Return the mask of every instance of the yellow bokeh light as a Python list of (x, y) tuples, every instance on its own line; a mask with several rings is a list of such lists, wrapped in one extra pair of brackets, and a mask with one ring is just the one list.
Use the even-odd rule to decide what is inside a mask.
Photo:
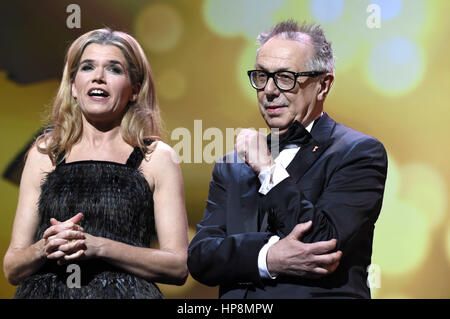
[(447, 230), (445, 240), (445, 244), (447, 259), (447, 260), (450, 265), (450, 225), (449, 225)]
[(446, 195), (448, 192), (444, 179), (428, 165), (419, 163), (413, 163), (401, 167), (402, 185), (401, 194), (401, 198), (415, 206), (421, 211), (426, 213), (427, 221), (431, 227), (436, 227), (443, 220), (447, 206), (447, 200)]
[(287, 0), (282, 4), (284, 5), (277, 10), (273, 12), (273, 17), (275, 21), (280, 21), (288, 19), (295, 19), (299, 21), (308, 21), (312, 20), (312, 18), (309, 9), (309, 1)]
[[(247, 45), (241, 52), (238, 63), (237, 63), (235, 68), (236, 70), (237, 80), (239, 84), (239, 87), (251, 103), (254, 103), (256, 106), (257, 100), (256, 91), (251, 85), (246, 71), (251, 70), (255, 68), (255, 64), (257, 45), (253, 42), (248, 41)], [(251, 108), (251, 112), (254, 112), (255, 110)]]
[[(381, 288), (372, 288), (372, 298), (450, 298), (447, 270), (450, 265), (450, 186), (449, 157), (445, 147), (450, 130), (446, 122), (449, 117), (450, 60), (445, 56), (449, 49), (450, 21), (447, 16), (450, 11), (450, 1), (446, 0), (313, 0), (241, 1), (237, 0), (169, 1), (130, 1), (117, 0), (109, 4), (111, 10), (106, 21), (98, 13), (98, 7), (82, 7), (83, 32), (88, 31), (89, 19), (97, 25), (121, 26), (132, 33), (143, 47), (155, 72), (156, 92), (161, 99), (162, 116), (170, 137), (170, 128), (185, 127), (191, 131), (194, 119), (203, 120), (203, 128), (265, 127), (260, 116), (255, 91), (250, 85), (245, 71), (253, 68), (256, 52), (256, 35), (278, 21), (292, 18), (298, 21), (317, 22), (323, 27), (336, 55), (336, 79), (324, 109), (337, 121), (379, 139), (389, 152), (389, 165), (382, 211), (376, 226), (372, 262), (381, 268)], [(63, 58), (53, 47), (69, 44), (51, 33), (55, 30), (67, 40), (73, 38), (75, 32), (60, 24), (68, 15), (61, 9), (57, 18), (51, 19), (43, 15), (9, 24), (8, 33), (26, 46), (10, 44), (5, 52), (4, 69), (0, 70), (0, 125), (2, 129), (0, 166), (5, 169), (43, 123), (41, 119), (45, 106), (50, 105), (59, 85), (57, 78), (26, 84), (17, 84), (13, 79), (20, 80), (20, 73), (13, 72), (18, 65), (27, 66), (27, 61), (43, 64), (48, 60), (36, 58), (35, 53), (49, 53), (62, 68)], [(200, 220), (207, 196), (213, 164), (182, 164), (188, 214), (192, 228)], [(4, 214), (0, 228), (4, 237), (0, 247), (4, 255), (9, 244), (18, 194), (17, 186), (3, 178), (0, 182)], [(167, 298), (217, 298), (217, 288), (202, 287), (190, 277), (184, 286), (159, 285)], [(381, 7), (381, 28), (368, 28), (366, 22), (369, 14), (367, 6), (378, 3)], [(0, 275), (0, 298), (12, 298), (15, 288)], [(32, 21), (44, 26), (51, 24), (53, 31), (40, 33), (37, 43), (32, 36)], [(214, 81), (203, 76), (213, 69), (227, 82)], [(11, 1), (11, 8), (20, 11), (18, 7)], [(391, 43), (394, 38), (408, 41)], [(42, 3), (43, 8), (48, 11), (49, 4)]]
[(409, 203), (398, 200), (384, 207), (375, 228), (375, 235), (372, 261), (380, 266), (382, 274), (403, 276), (417, 269), (425, 259), (430, 243), (430, 235), (425, 213)]
[(225, 1), (219, 0), (205, 0), (203, 7), (203, 15), (207, 26), (214, 32), (222, 36), (229, 36), (242, 35), (252, 40), (255, 39), (258, 33), (271, 27), (272, 22), (272, 13), (284, 5), (285, 0), (271, 1), (248, 0), (244, 1), (238, 0), (229, 0)]
[(384, 274), (395, 275), (403, 275), (414, 270), (424, 261), (431, 238), (431, 230), (441, 222), (444, 216), (446, 207), (446, 186), (444, 180), (428, 165), (420, 163), (412, 163), (405, 165), (398, 165), (395, 159), (390, 154), (388, 172), (383, 207), (375, 231), (373, 262), (379, 264)]
[(166, 99), (171, 100), (176, 100), (182, 97), (186, 92), (186, 86), (187, 88), (186, 80), (184, 74), (179, 71), (175, 69), (167, 69), (158, 76), (156, 80), (156, 90), (159, 96)]
[(138, 16), (135, 23), (135, 30), (136, 36), (145, 49), (155, 52), (163, 52), (174, 48), (178, 43), (182, 35), (183, 24), (179, 15), (171, 6), (164, 4), (153, 4), (142, 10)]
[(400, 292), (392, 292), (394, 293), (389, 293), (384, 295), (380, 295), (378, 299), (410, 299), (412, 298), (408, 295)]
[(388, 206), (395, 201), (399, 193), (400, 183), (401, 183), (400, 176), (400, 172), (396, 160), (392, 154), (388, 153), (388, 170), (383, 201), (383, 208)]

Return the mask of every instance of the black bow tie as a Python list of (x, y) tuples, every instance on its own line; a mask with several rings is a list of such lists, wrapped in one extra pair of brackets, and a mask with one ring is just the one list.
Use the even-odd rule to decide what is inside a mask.
[[(278, 149), (280, 153), (288, 145), (293, 144), (299, 146), (305, 145), (309, 142), (312, 137), (311, 135), (302, 124), (295, 120), (290, 126), (287, 131), (283, 134), (278, 135)], [(277, 150), (276, 138), (272, 142), (272, 134), (267, 135), (267, 140), (269, 151)]]

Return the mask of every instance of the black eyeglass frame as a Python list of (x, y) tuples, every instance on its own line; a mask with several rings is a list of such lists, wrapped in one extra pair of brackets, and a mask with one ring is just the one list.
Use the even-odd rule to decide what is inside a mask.
[[(280, 91), (288, 91), (292, 90), (295, 86), (297, 82), (298, 77), (302, 76), (311, 77), (313, 78), (326, 73), (325, 71), (309, 71), (303, 72), (283, 71), (269, 72), (262, 70), (248, 70), (247, 73), (249, 77), (252, 87), (256, 89), (257, 90), (264, 90), (269, 80), (269, 77), (273, 79), (276, 86)], [(294, 77), (293, 86), (289, 89), (283, 89), (279, 87), (277, 80), (275, 76), (278, 73), (289, 73), (293, 75)], [(251, 76), (252, 72), (262, 72), (266, 74), (267, 78), (266, 82), (264, 86), (260, 88), (256, 87), (255, 83), (253, 81)]]

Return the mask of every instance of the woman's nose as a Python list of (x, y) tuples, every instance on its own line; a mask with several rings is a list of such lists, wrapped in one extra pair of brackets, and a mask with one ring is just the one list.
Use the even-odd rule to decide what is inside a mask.
[(96, 82), (105, 83), (104, 73), (104, 69), (100, 67), (99, 67), (95, 69), (94, 75), (93, 82)]

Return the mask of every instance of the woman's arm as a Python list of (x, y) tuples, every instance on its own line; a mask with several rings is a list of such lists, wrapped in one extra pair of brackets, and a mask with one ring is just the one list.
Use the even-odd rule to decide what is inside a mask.
[(52, 169), (52, 165), (50, 159), (45, 155), (38, 152), (36, 146), (33, 146), (28, 155), (24, 168), (21, 179), (18, 204), (15, 217), (10, 245), (4, 258), (4, 270), (5, 276), (11, 284), (16, 285), (23, 279), (36, 272), (46, 261), (46, 244), (44, 238), (33, 244), (34, 237), (38, 226), (38, 201), (40, 193), (40, 183), (45, 172)]
[[(143, 161), (141, 165), (143, 172), (153, 191), (155, 221), (159, 244), (159, 249), (137, 247), (108, 239), (85, 234), (86, 239), (84, 241), (85, 249), (64, 257), (67, 261), (79, 258), (100, 258), (112, 264), (130, 272), (148, 279), (154, 281), (180, 285), (184, 284), (188, 274), (186, 262), (188, 241), (187, 222), (182, 175), (175, 152), (166, 144), (159, 142), (149, 161)], [(72, 250), (71, 243), (59, 247), (59, 250)]]

